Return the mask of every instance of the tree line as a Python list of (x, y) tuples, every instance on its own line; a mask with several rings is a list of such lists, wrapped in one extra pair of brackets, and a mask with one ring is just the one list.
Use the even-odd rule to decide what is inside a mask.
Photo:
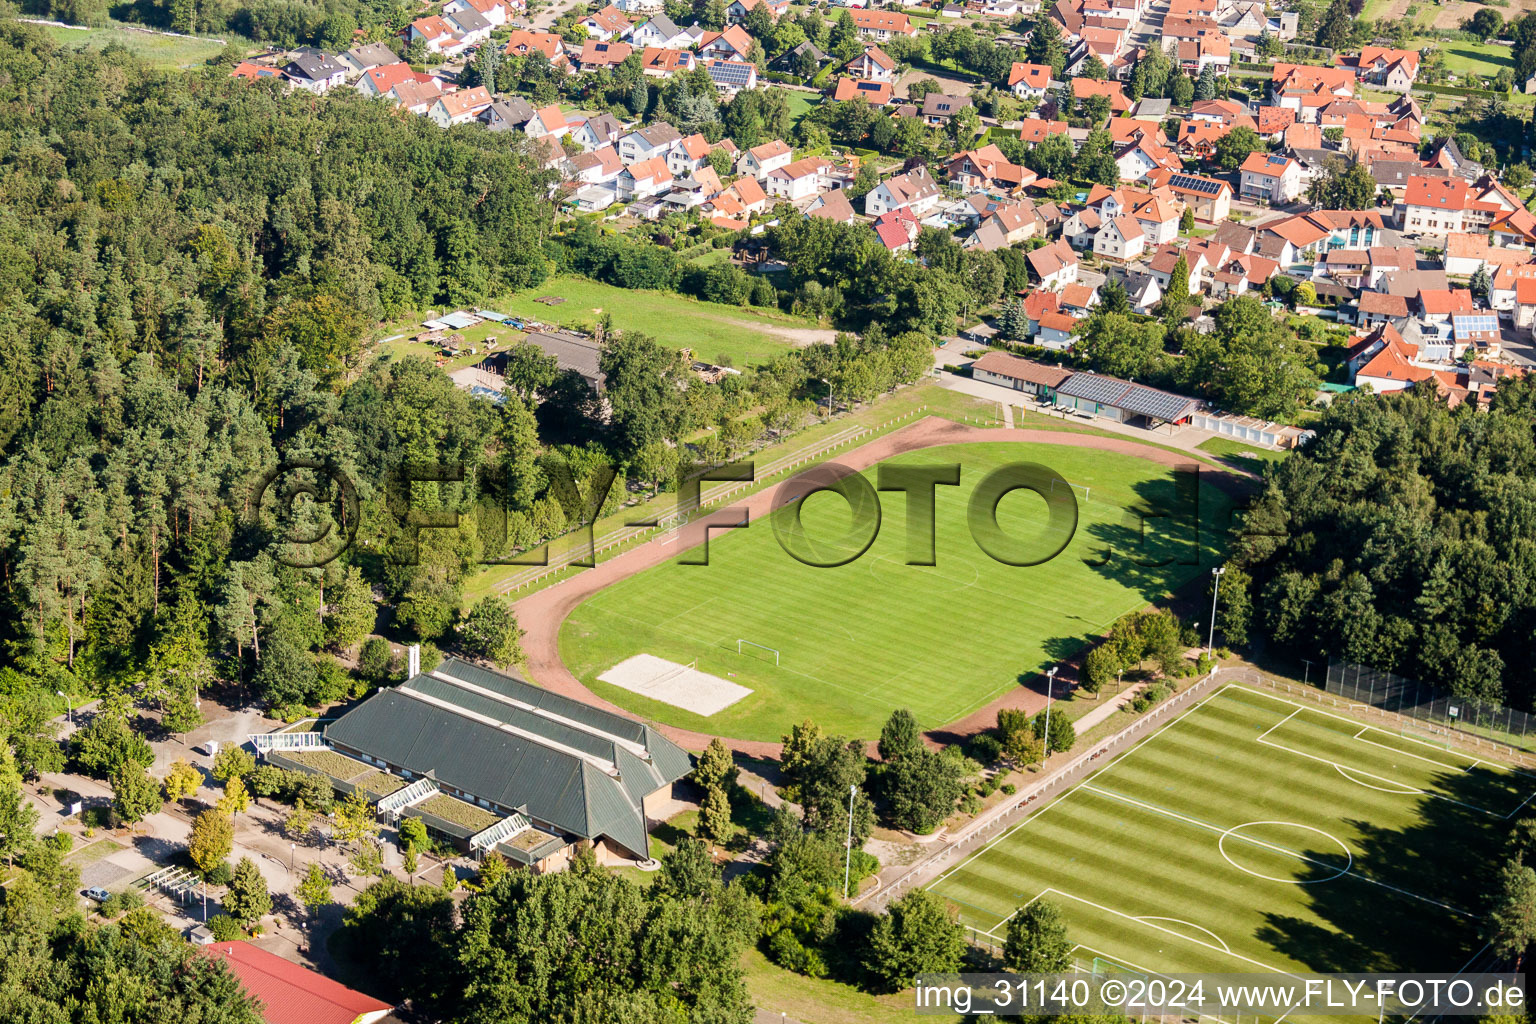
[(1219, 625), (1233, 642), (1263, 635), (1306, 656), (1325, 655), (1396, 672), (1457, 694), (1531, 710), (1536, 691), (1536, 668), (1528, 655), (1536, 621), (1530, 581), (1536, 577), (1531, 508), (1536, 500), (1536, 386), (1527, 379), (1505, 378), (1486, 411), (1470, 400), (1452, 409), (1431, 381), (1388, 395), (1355, 394), (1337, 399), (1315, 425), (1315, 438), (1267, 472), (1264, 492), (1242, 521), (1221, 589), (1225, 617)]

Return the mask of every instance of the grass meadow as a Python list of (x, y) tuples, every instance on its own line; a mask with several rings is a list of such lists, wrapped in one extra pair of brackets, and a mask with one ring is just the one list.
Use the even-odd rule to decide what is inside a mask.
[[(1130, 456), (1043, 444), (1002, 442), (931, 448), (886, 462), (897, 467), (960, 463), (960, 485), (935, 488), (934, 565), (909, 565), (905, 496), (883, 493), (878, 535), (859, 558), (831, 569), (802, 564), (783, 549), (774, 529), (824, 551), (852, 551), (862, 537), (840, 546), (855, 520), (845, 499), (818, 493), (744, 529), (713, 532), (707, 566), (668, 562), (610, 586), (580, 605), (561, 628), (561, 656), (574, 674), (603, 697), (658, 722), (746, 739), (777, 740), (793, 724), (811, 717), (830, 730), (872, 739), (893, 708), (909, 707), (925, 729), (956, 721), (1075, 651), (1118, 617), (1168, 593), (1215, 562), (1230, 511), (1230, 501), (1213, 486), (1200, 485), (1198, 538), (1192, 529), (1195, 509), (1178, 503), (1173, 476), (1165, 467)], [(967, 525), (967, 505), (980, 479), (1001, 466), (1021, 462), (1042, 463), (1068, 481), (1079, 501), (1076, 529), (1061, 555), (1033, 567), (1006, 565), (980, 550)], [(754, 691), (736, 704), (706, 718), (598, 681), (596, 675), (638, 653), (651, 653), (731, 680)], [(1038, 538), (1046, 526), (1046, 503), (1026, 491), (1015, 491), (997, 502), (997, 522), (1007, 536)], [(1146, 519), (1146, 541), (1133, 508), (1185, 515)], [(739, 638), (777, 650), (779, 656), (745, 645), (738, 654)]]

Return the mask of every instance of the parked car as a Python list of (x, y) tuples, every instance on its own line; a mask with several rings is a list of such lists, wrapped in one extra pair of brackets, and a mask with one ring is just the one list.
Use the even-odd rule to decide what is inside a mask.
[(102, 903), (111, 898), (112, 894), (103, 888), (98, 886), (89, 888), (83, 891), (84, 896), (98, 903)]

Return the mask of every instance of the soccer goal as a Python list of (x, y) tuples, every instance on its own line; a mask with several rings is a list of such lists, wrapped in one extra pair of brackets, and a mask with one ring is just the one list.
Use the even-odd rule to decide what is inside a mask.
[(743, 654), (743, 645), (750, 646), (773, 654), (776, 667), (780, 662), (780, 652), (776, 649), (748, 640), (742, 639), (738, 639), (738, 654)]
[(1051, 490), (1053, 494), (1058, 488), (1058, 484), (1063, 484), (1078, 494), (1085, 500), (1089, 500), (1090, 496), (1090, 487), (1086, 485), (1077, 484), (1053, 477), (1051, 481)]

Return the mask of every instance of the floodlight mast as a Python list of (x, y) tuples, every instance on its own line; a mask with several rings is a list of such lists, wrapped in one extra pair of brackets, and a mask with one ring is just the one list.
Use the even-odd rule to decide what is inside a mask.
[(853, 817), (854, 798), (858, 789), (854, 783), (849, 786), (849, 806), (847, 836), (845, 842), (845, 899), (850, 897), (849, 885), (851, 862), (851, 837)]
[(1219, 589), (1219, 580), (1226, 570), (1224, 566), (1219, 566), (1212, 569), (1213, 583), (1213, 594), (1211, 619), (1209, 629), (1207, 651), (1209, 657), (1213, 652), (1214, 630)]
[(1042, 767), (1049, 755), (1050, 737), (1050, 715), (1052, 700), (1054, 678), (1059, 670), (1059, 666), (1053, 666), (1047, 671), (1048, 691), (1048, 697), (1045, 715), (1045, 746), (1042, 758)]

